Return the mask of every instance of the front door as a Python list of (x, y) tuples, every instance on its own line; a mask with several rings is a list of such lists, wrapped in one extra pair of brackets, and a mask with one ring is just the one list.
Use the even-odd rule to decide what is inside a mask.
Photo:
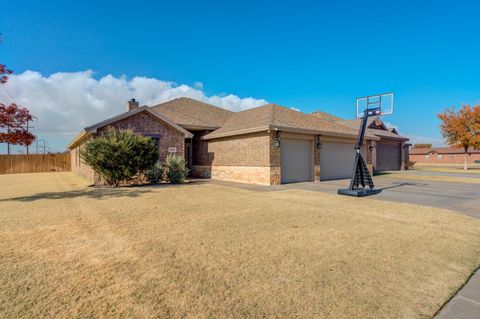
[(188, 169), (191, 169), (192, 157), (192, 145), (191, 141), (186, 141), (185, 144), (185, 152), (184, 156), (186, 163)]

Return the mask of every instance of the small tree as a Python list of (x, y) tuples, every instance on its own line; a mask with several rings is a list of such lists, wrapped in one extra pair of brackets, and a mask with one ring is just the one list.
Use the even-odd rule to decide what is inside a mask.
[(33, 117), (30, 113), (28, 109), (19, 106), (13, 103), (7, 106), (1, 103), (0, 104), (0, 143), (7, 143), (15, 145), (20, 145), (29, 146), (34, 141), (35, 137), (28, 129), (28, 122), (32, 121)]
[(463, 105), (461, 109), (457, 112), (455, 112), (455, 108), (448, 109), (442, 113), (438, 114), (438, 116), (442, 121), (440, 126), (442, 134), (448, 144), (454, 147), (464, 148), (464, 170), (468, 169), (468, 159), (467, 161), (468, 149), (471, 147), (476, 149), (480, 147), (480, 105), (475, 106)]
[(159, 154), (157, 149), (152, 139), (134, 133), (128, 130), (124, 131), (120, 131), (110, 128), (102, 135), (87, 142), (81, 152), (82, 159), (96, 171), (108, 185), (117, 187), (122, 182), (130, 180), (136, 175), (154, 166), (158, 160)]

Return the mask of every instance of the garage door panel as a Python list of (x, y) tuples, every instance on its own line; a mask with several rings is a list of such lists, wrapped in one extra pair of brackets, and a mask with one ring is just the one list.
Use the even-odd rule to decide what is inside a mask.
[(389, 143), (377, 143), (377, 151), (376, 149), (377, 157), (377, 163), (376, 170), (380, 171), (397, 170), (401, 170), (401, 151), (402, 149), (400, 144), (396, 143), (397, 144)]
[(308, 181), (312, 181), (312, 143), (310, 140), (290, 139), (282, 139), (280, 148), (281, 152), (281, 183), (287, 183)]
[(353, 163), (355, 155), (354, 144), (344, 143), (322, 142), (322, 147), (320, 151), (320, 180), (329, 180), (347, 178), (351, 178)]

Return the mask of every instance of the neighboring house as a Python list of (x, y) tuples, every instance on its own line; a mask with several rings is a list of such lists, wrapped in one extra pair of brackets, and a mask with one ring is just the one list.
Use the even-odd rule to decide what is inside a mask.
[[(191, 172), (192, 176), (268, 185), (304, 181), (317, 181), (350, 177), (355, 153), (354, 148), (358, 130), (352, 123), (337, 121), (299, 112), (286, 107), (270, 104), (239, 112), (233, 112), (188, 98), (180, 98), (151, 107), (141, 106), (133, 99), (127, 103), (127, 112), (111, 118), (86, 128), (68, 145), (72, 155), (72, 170), (94, 181), (99, 178), (88, 166), (83, 163), (79, 155), (83, 143), (101, 133), (109, 127), (127, 129), (156, 139), (160, 152), (160, 160), (164, 159), (168, 153), (175, 153), (185, 157)], [(382, 142), (383, 138), (373, 134), (373, 130), (368, 130), (362, 151), (371, 170), (373, 167), (376, 142)], [(402, 143), (407, 139), (401, 138)]]
[[(465, 156), (463, 148), (442, 147), (432, 148), (416, 148), (414, 147), (410, 149), (410, 160), (419, 163), (433, 163), (438, 164), (445, 163), (464, 164)], [(471, 164), (474, 163), (480, 163), (480, 150), (476, 150), (472, 148), (470, 148), (467, 153), (467, 162)]]

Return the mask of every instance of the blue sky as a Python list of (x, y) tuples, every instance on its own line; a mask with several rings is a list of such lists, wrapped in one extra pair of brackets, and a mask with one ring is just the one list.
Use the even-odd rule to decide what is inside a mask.
[[(234, 94), (242, 98), (254, 97), (309, 112), (320, 109), (348, 119), (354, 115), (355, 97), (381, 92), (393, 91), (396, 95), (396, 114), (384, 120), (397, 125), (402, 133), (413, 137), (415, 141), (441, 143), (436, 113), (452, 105), (473, 104), (480, 101), (480, 44), (479, 3), (463, 1), (311, 1), (209, 1), (102, 1), (3, 1), (0, 10), (0, 32), (4, 35), (0, 47), (0, 60), (20, 74), (28, 70), (36, 71), (44, 77), (60, 72), (94, 71), (92, 77), (98, 79), (110, 75), (129, 79), (138, 76), (194, 86), (194, 82), (201, 82), (206, 96)], [(53, 149), (60, 149), (71, 136), (60, 137), (42, 130)], [(0, 99), (5, 98), (0, 89)], [(42, 122), (42, 114), (36, 114)], [(11, 91), (21, 93), (18, 88)]]

